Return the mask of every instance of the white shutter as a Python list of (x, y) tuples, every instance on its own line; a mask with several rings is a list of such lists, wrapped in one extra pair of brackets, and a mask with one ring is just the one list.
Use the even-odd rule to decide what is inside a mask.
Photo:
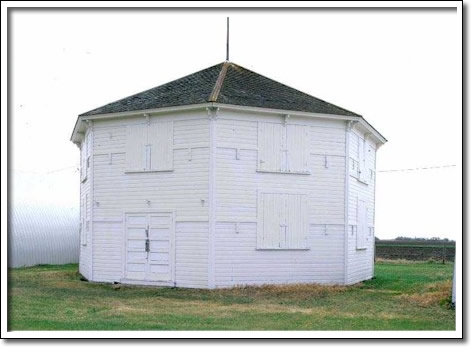
[(82, 142), (81, 149), (81, 171), (80, 169), (81, 177), (81, 181), (84, 181), (87, 177), (88, 172), (89, 168), (89, 158), (91, 154), (92, 150), (91, 149), (91, 130), (89, 130), (86, 134)]
[(173, 169), (173, 143), (174, 141), (173, 122), (169, 121), (169, 122), (150, 123), (148, 137), (148, 143), (150, 146), (150, 170), (169, 170)]
[(307, 248), (307, 239), (309, 223), (308, 218), (308, 196), (303, 194), (285, 194), (286, 207), (284, 213), (286, 217), (287, 230), (284, 248), (291, 249), (298, 249)]
[(367, 181), (367, 175), (368, 175), (366, 167), (366, 157), (365, 153), (366, 149), (366, 144), (364, 140), (364, 139), (359, 138), (359, 145), (358, 149), (359, 153), (359, 180), (366, 183)]
[(357, 215), (357, 249), (365, 249), (367, 244), (366, 241), (368, 224), (367, 221), (367, 206), (366, 202), (362, 200), (358, 200)]
[(287, 171), (292, 172), (308, 172), (309, 144), (309, 127), (300, 125), (286, 125), (286, 130), (287, 134), (286, 138), (287, 144)]
[(85, 139), (82, 141), (80, 154), (81, 156), (80, 175), (81, 181), (82, 181), (86, 178), (86, 174), (87, 170), (86, 165), (86, 159), (87, 155), (86, 154), (86, 150), (87, 148)]
[(281, 171), (282, 167), (282, 135), (283, 125), (270, 123), (258, 122), (258, 169), (262, 171)]
[(141, 171), (146, 170), (146, 158), (145, 147), (147, 143), (147, 128), (148, 126), (144, 124), (138, 125), (127, 125), (126, 146), (126, 171)]
[(259, 196), (258, 229), (257, 238), (257, 248), (266, 249), (276, 249), (281, 247), (281, 235), (282, 229), (281, 225), (285, 222), (282, 218), (283, 200), (282, 194), (270, 193), (261, 193)]

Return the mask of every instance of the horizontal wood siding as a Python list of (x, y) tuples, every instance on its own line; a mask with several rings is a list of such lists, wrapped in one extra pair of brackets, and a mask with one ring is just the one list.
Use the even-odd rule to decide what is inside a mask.
[(208, 286), (208, 230), (209, 226), (208, 222), (176, 222), (176, 257), (177, 261), (176, 268), (176, 285), (180, 287), (205, 288)]
[(121, 220), (117, 221), (94, 221), (93, 240), (93, 280), (100, 282), (117, 282), (121, 281), (122, 274), (123, 238), (123, 224)]
[[(282, 283), (291, 282), (342, 283), (344, 278), (344, 222), (345, 150), (345, 128), (342, 122), (316, 120), (291, 117), (288, 124), (308, 125), (309, 148), (308, 165), (309, 175), (297, 174), (257, 172), (257, 148), (258, 122), (284, 123), (283, 117), (263, 116), (221, 112), (218, 119), (216, 162), (216, 205), (215, 264), (216, 286), (226, 286), (238, 284)], [(257, 232), (257, 192), (261, 190), (269, 192), (278, 189), (301, 192), (308, 195), (308, 215), (309, 219), (308, 244), (309, 250), (256, 250)]]
[[(94, 192), (93, 213), (95, 230), (94, 234), (93, 257), (94, 281), (121, 281), (123, 264), (123, 217), (125, 212), (138, 211), (174, 210), (176, 223), (176, 254), (175, 265), (177, 282), (184, 286), (206, 287), (207, 283), (207, 258), (209, 159), (209, 122), (205, 113), (192, 112), (184, 114), (150, 116), (150, 123), (166, 121), (173, 121), (173, 170), (164, 172), (140, 172), (126, 173), (126, 125), (146, 124), (145, 117), (136, 117), (118, 120), (102, 120), (94, 122), (95, 137), (93, 151), (94, 175)], [(193, 261), (191, 255), (196, 256)]]
[[(348, 248), (348, 270), (347, 283), (354, 283), (369, 279), (373, 276), (374, 246), (374, 222), (375, 200), (375, 175), (372, 179), (368, 179), (368, 184), (362, 183), (355, 176), (349, 175), (349, 211)], [(368, 210), (368, 228), (366, 242), (366, 249), (357, 249), (357, 235), (356, 235), (358, 199), (366, 201)], [(358, 145), (359, 141), (363, 141), (363, 136), (359, 131), (353, 130), (350, 136), (350, 157), (358, 161), (359, 160)], [(366, 166), (368, 178), (371, 169), (375, 170), (375, 158), (376, 146), (372, 141), (366, 140), (367, 147), (366, 154)]]
[(332, 284), (344, 283), (343, 263), (344, 225), (309, 225), (307, 244), (310, 250), (256, 250), (256, 223), (239, 223), (219, 222), (216, 227), (215, 275), (217, 287), (226, 287), (235, 285), (288, 283), (305, 282)]

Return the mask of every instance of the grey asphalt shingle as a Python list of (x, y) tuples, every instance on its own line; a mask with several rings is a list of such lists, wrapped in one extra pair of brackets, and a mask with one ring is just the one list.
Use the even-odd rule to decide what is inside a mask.
[(161, 108), (206, 103), (212, 101), (223, 104), (278, 109), (350, 116), (359, 116), (359, 115), (282, 84), (230, 62), (224, 62), (165, 84), (111, 103), (82, 114), (83, 116)]

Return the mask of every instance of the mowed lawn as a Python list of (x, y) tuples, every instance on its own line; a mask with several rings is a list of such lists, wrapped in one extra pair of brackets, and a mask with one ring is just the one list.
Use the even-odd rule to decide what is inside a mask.
[(232, 289), (204, 290), (169, 288), (128, 287), (116, 285), (91, 283), (80, 280), (76, 265), (54, 266), (40, 266), (9, 271), (9, 311), (8, 322), (9, 330), (455, 330), (455, 311), (449, 308), (453, 264), (382, 262), (375, 265), (376, 278), (350, 287), (337, 286), (299, 285), (244, 287)]

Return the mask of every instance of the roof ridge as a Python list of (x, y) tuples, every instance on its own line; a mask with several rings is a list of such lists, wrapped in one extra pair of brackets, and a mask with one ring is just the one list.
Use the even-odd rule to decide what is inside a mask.
[(221, 89), (229, 66), (229, 62), (225, 61), (222, 65), (220, 72), (216, 81), (213, 89), (211, 93), (208, 102), (213, 102), (217, 101)]

